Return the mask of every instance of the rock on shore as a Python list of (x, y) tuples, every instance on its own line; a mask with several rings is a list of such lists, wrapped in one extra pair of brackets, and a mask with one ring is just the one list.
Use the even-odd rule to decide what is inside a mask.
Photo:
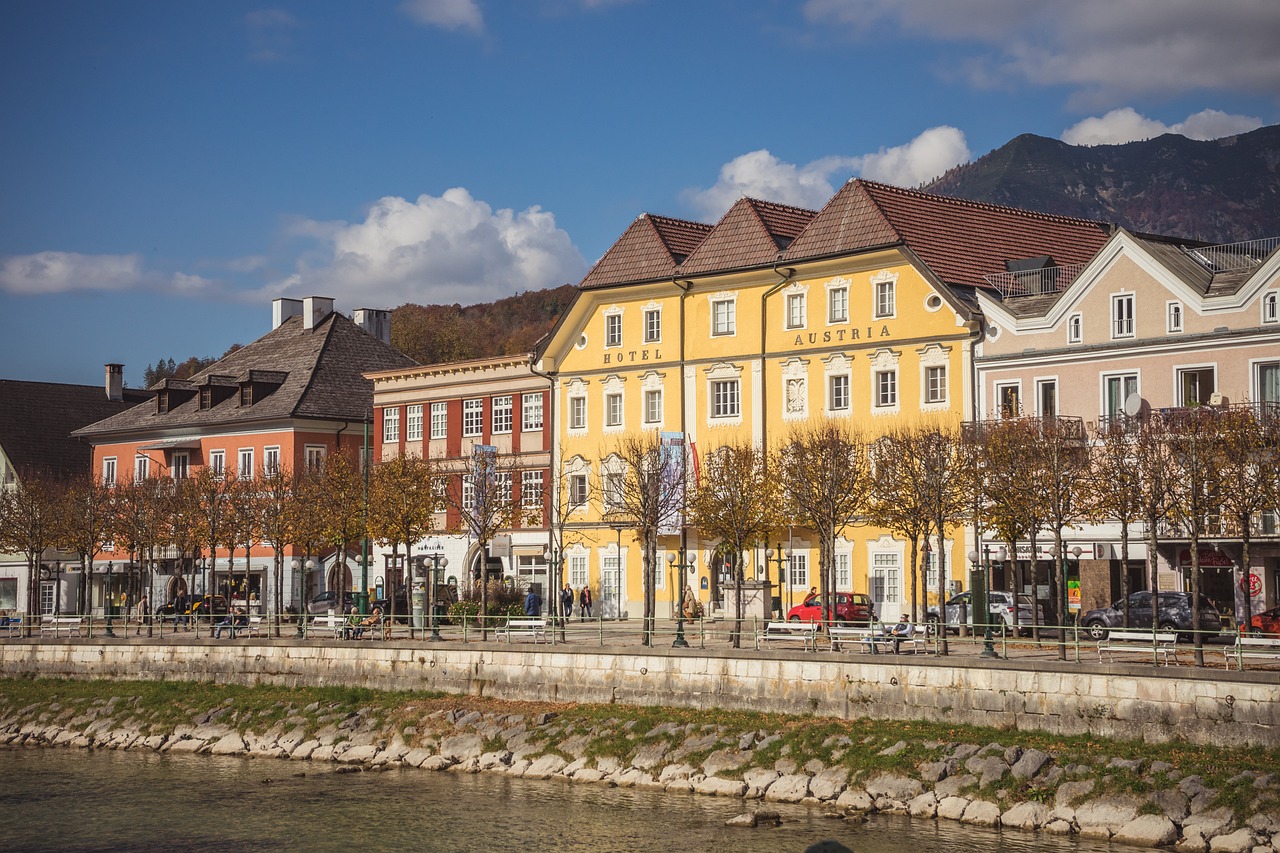
[[(888, 759), (908, 746), (858, 743), (848, 736), (828, 739), (829, 765), (818, 759), (803, 761), (784, 731), (739, 731), (719, 724), (662, 723), (646, 731), (637, 731), (636, 720), (610, 719), (587, 726), (553, 714), (483, 712), (460, 707), (423, 713), (409, 724), (382, 719), (375, 708), (332, 714), (317, 706), (275, 708), (267, 724), (256, 725), (251, 712), (240, 718), (226, 705), (159, 732), (123, 702), (97, 700), (89, 708), (36, 707), (6, 710), (0, 720), (0, 745), (146, 750), (332, 763), (352, 771), (409, 767), (435, 771), (500, 773), (525, 778), (665, 790), (772, 803), (819, 805), (850, 818), (876, 811), (929, 819), (950, 819), (981, 826), (1078, 835), (1149, 848), (1176, 845), (1178, 850), (1211, 853), (1280, 851), (1280, 781), (1275, 773), (1248, 771), (1229, 781), (1237, 804), (1245, 791), (1244, 806), (1237, 814), (1198, 775), (1180, 776), (1169, 763), (1104, 757), (1090, 765), (1063, 765), (1049, 752), (999, 744), (926, 743), (930, 757), (907, 769), (854, 771), (834, 760), (853, 751)], [(777, 819), (759, 807), (731, 821), (730, 825), (755, 826)], [(1120, 776), (1143, 783), (1117, 787), (1108, 783)], [(1119, 788), (1145, 789), (1148, 793), (1122, 793)]]

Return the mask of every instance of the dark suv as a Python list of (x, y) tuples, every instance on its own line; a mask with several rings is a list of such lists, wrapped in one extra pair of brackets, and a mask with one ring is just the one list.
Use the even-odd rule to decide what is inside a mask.
[[(1160, 592), (1159, 597), (1159, 612), (1157, 627), (1162, 630), (1177, 631), (1181, 642), (1189, 641), (1196, 628), (1192, 622), (1192, 600), (1190, 592)], [(1105, 639), (1109, 629), (1123, 627), (1124, 613), (1124, 599), (1115, 601), (1111, 606), (1087, 611), (1082, 615), (1081, 622), (1092, 639)], [(1129, 609), (1129, 628), (1148, 629), (1152, 628), (1152, 594), (1149, 590), (1131, 593), (1128, 599)], [(1221, 616), (1214, 604), (1205, 596), (1200, 595), (1200, 631), (1213, 636), (1221, 632)]]

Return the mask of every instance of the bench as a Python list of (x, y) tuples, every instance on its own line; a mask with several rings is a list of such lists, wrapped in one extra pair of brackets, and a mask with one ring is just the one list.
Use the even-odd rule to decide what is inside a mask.
[(378, 622), (367, 625), (355, 624), (349, 625), (347, 636), (352, 639), (372, 639), (376, 638), (389, 639), (391, 631), (391, 621), (383, 617)]
[(1244, 670), (1244, 658), (1255, 658), (1280, 662), (1280, 637), (1238, 635), (1235, 643), (1224, 648), (1225, 667), (1229, 669), (1234, 662), (1240, 670)]
[(1146, 651), (1153, 653), (1153, 663), (1162, 656), (1164, 664), (1168, 665), (1170, 654), (1174, 655), (1176, 660), (1176, 646), (1177, 636), (1176, 632), (1162, 631), (1154, 633), (1148, 629), (1109, 629), (1106, 637), (1097, 641), (1097, 648), (1100, 662), (1105, 660), (1103, 653)]
[(758, 631), (756, 639), (756, 649), (760, 648), (762, 642), (800, 642), (806, 650), (816, 650), (816, 636), (819, 625), (815, 622), (768, 622), (763, 628)]
[(18, 616), (12, 616), (8, 617), (0, 617), (0, 632), (7, 636), (20, 636), (24, 622), (22, 617)]
[(228, 631), (233, 640), (237, 635), (250, 636), (263, 636), (261, 631), (263, 620), (262, 616), (249, 615), (244, 624), (223, 625), (215, 622), (211, 627), (211, 632)]
[(307, 621), (305, 627), (308, 635), (318, 632), (322, 635), (330, 636), (334, 638), (341, 638), (344, 630), (348, 623), (346, 615), (332, 614), (317, 616)]
[(51, 634), (56, 637), (65, 632), (67, 636), (80, 635), (83, 618), (79, 616), (42, 616), (40, 623), (40, 635)]
[(896, 640), (898, 651), (908, 647), (912, 653), (927, 649), (927, 629), (920, 626), (913, 626), (910, 634), (899, 637), (891, 633), (891, 628), (881, 623), (876, 627), (831, 626), (828, 630), (832, 651), (840, 651), (843, 644), (854, 643), (864, 646), (866, 651), (876, 654), (881, 647), (888, 652), (893, 652)]
[(542, 619), (510, 619), (505, 625), (499, 626), (495, 629), (495, 639), (505, 639), (509, 644), (513, 637), (531, 637), (536, 642), (546, 642), (545, 632), (548, 620)]

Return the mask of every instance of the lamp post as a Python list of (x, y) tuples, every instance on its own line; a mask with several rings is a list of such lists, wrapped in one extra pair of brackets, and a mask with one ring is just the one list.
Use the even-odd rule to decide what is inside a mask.
[(104, 597), (104, 607), (106, 614), (106, 626), (105, 635), (111, 637), (115, 637), (112, 625), (112, 604), (111, 600), (112, 594), (113, 561), (109, 561), (107, 566), (106, 581), (106, 593)]
[(295, 639), (303, 639), (305, 636), (304, 630), (305, 614), (305, 603), (304, 582), (300, 570), (303, 564), (299, 559), (295, 558), (291, 562), (291, 569), (294, 577), (298, 582), (298, 594), (296, 599), (298, 602), (298, 613), (296, 623)]
[(998, 657), (994, 650), (990, 616), (989, 597), (989, 575), (979, 562), (979, 553), (975, 550), (971, 550), (967, 556), (972, 565), (972, 571), (970, 584), (972, 593), (971, 598), (974, 604), (974, 620), (981, 613), (985, 624), (984, 639), (984, 647), (979, 656), (983, 658), (993, 658)]
[(676, 637), (672, 644), (673, 648), (687, 648), (689, 644), (684, 635), (684, 618), (683, 614), (684, 606), (685, 571), (694, 571), (696, 563), (696, 554), (688, 553), (682, 545), (678, 552), (669, 552), (667, 558), (668, 563), (679, 572), (679, 602), (677, 610), (677, 630)]
[(443, 641), (439, 629), (436, 611), (436, 595), (440, 570), (448, 567), (448, 559), (436, 551), (431, 555), (432, 563), (431, 586), (428, 598), (430, 610), (430, 620), (431, 634), (428, 639), (433, 642)]
[(60, 615), (61, 585), (61, 561), (56, 561), (55, 564), (54, 613), (55, 617)]
[[(771, 548), (766, 548), (765, 555), (765, 577), (766, 593), (771, 598), (767, 603), (767, 613), (766, 620), (772, 616), (774, 610), (771, 590), (769, 589), (768, 564), (771, 560), (776, 562), (779, 592), (779, 602), (784, 576), (784, 562), (789, 560), (791, 556), (791, 548), (785, 548), (779, 543), (776, 550)], [(781, 608), (779, 604), (779, 615), (781, 616)]]

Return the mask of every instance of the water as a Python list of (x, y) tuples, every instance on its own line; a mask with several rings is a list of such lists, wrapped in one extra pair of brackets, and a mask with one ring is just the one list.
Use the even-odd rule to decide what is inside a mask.
[(0, 849), (30, 851), (254, 851), (565, 851), (644, 851), (650, 853), (717, 850), (731, 844), (736, 853), (786, 853), (832, 837), (858, 853), (946, 850), (950, 853), (1098, 853), (1125, 849), (1099, 842), (959, 826), (953, 823), (874, 815), (861, 827), (824, 817), (820, 810), (785, 806), (783, 827), (753, 830), (724, 828), (724, 820), (749, 808), (737, 800), (515, 779), (487, 774), (464, 775), (413, 770), (335, 774), (331, 766), (283, 761), (47, 748), (43, 749), (0, 749)]

